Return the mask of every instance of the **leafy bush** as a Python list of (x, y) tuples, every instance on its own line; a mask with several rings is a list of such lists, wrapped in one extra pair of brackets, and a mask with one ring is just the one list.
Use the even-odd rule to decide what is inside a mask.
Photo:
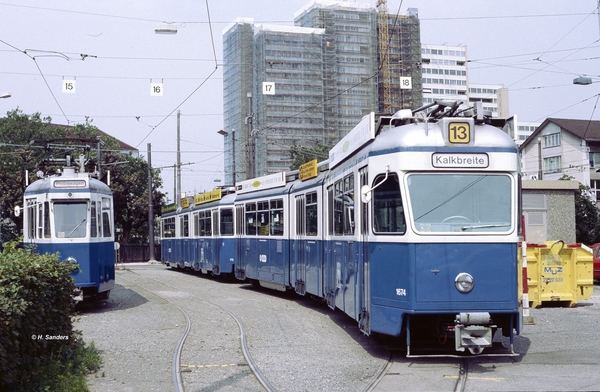
[[(78, 331), (73, 331), (71, 318), (75, 309), (71, 296), (75, 286), (70, 275), (74, 265), (59, 262), (58, 254), (39, 255), (29, 249), (18, 249), (16, 241), (4, 245), (4, 249), (0, 256), (0, 390), (69, 390), (63, 386), (64, 382), (73, 378), (70, 375), (97, 369), (98, 365), (81, 363), (80, 357), (90, 350), (98, 356), (93, 346), (87, 348)], [(85, 378), (83, 384), (85, 390)]]

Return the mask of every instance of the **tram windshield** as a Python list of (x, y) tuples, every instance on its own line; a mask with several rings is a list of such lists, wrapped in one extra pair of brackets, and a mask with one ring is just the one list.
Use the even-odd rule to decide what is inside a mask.
[(83, 201), (79, 202), (55, 202), (53, 206), (55, 230), (57, 238), (81, 238), (86, 237), (87, 205), (87, 201)]
[(497, 174), (478, 174), (446, 173), (444, 174), (415, 174), (409, 175), (407, 180), (414, 227), (417, 232), (426, 233), (445, 233), (449, 232), (468, 233), (495, 232), (510, 232), (512, 228), (511, 212), (512, 208), (512, 182), (510, 176)]

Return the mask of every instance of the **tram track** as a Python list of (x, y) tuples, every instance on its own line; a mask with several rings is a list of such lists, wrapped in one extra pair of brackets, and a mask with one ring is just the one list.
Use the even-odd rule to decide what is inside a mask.
[[(170, 324), (177, 327), (169, 340), (175, 346), (169, 357), (172, 389), (178, 392), (206, 388), (243, 388), (247, 390), (283, 391), (288, 390), (324, 390), (334, 370), (346, 369), (338, 375), (344, 375), (345, 381), (328, 385), (334, 388), (350, 385), (365, 392), (393, 390), (396, 385), (412, 385), (413, 381), (426, 377), (428, 384), (418, 383), (413, 385), (436, 385), (444, 390), (465, 391), (469, 370), (466, 358), (450, 363), (439, 362), (440, 368), (432, 373), (432, 363), (427, 360), (406, 360), (402, 354), (403, 349), (386, 348), (380, 344), (373, 346), (374, 351), (362, 359), (369, 342), (362, 342), (356, 354), (348, 357), (349, 361), (328, 360), (333, 352), (344, 353), (356, 344), (330, 346), (331, 337), (340, 344), (348, 338), (337, 331), (352, 327), (351, 322), (346, 326), (344, 316), (335, 322), (337, 326), (327, 332), (336, 334), (321, 337), (326, 344), (321, 351), (315, 345), (312, 351), (301, 351), (306, 347), (303, 336), (315, 330), (306, 328), (307, 324), (296, 329), (281, 321), (298, 314), (298, 309), (288, 313), (297, 301), (283, 297), (279, 300), (279, 295), (262, 297), (267, 293), (250, 294), (255, 290), (245, 287), (222, 291), (215, 289), (224, 285), (209, 278), (201, 278), (186, 274), (191, 280), (178, 278), (179, 272), (162, 275), (150, 275), (147, 269), (137, 271), (134, 267), (118, 275), (123, 285), (140, 293), (147, 292), (171, 309)], [(206, 284), (200, 284), (209, 291), (198, 291), (187, 283), (195, 284), (192, 279), (207, 279)], [(360, 377), (353, 369), (355, 363), (363, 370)], [(251, 290), (240, 297), (234, 294), (239, 290)], [(318, 316), (318, 308), (306, 310), (306, 317), (316, 311)], [(252, 316), (257, 309), (264, 309), (258, 318)], [(177, 322), (177, 312), (183, 316), (185, 323)], [(318, 321), (321, 317), (309, 318), (308, 322)], [(277, 387), (271, 382), (270, 377), (275, 377)], [(448, 373), (448, 364), (454, 371)], [(309, 353), (319, 354), (311, 358)], [(313, 382), (307, 384), (306, 377)], [(300, 369), (297, 364), (305, 364)], [(299, 385), (299, 377), (304, 380)], [(435, 379), (444, 381), (440, 384)]]
[[(219, 309), (226, 313), (237, 323), (240, 334), (240, 344), (243, 355), (253, 375), (264, 388), (269, 392), (275, 392), (276, 390), (262, 372), (252, 357), (249, 350), (247, 342), (245, 328), (239, 317), (230, 310), (216, 303), (162, 281), (131, 271), (130, 272), (144, 279), (150, 280), (180, 292), (187, 294)], [(189, 314), (181, 307), (168, 298), (155, 291), (148, 289), (133, 281), (122, 276), (118, 278), (123, 279), (136, 286), (166, 301), (178, 309), (182, 314), (186, 321), (186, 327), (176, 346), (172, 362), (172, 373), (174, 390), (177, 392), (185, 392), (185, 387), (181, 375), (181, 357), (184, 345), (188, 335), (192, 327), (192, 323)]]

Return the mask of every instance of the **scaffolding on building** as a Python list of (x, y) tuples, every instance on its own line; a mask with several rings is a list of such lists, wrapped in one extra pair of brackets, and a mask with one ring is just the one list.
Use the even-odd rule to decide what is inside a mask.
[[(274, 26), (254, 24), (252, 20), (238, 20), (224, 32), (224, 108), (226, 179), (232, 178), (234, 172), (237, 180), (289, 170), (291, 162), (290, 149), (294, 144), (309, 148), (316, 145), (333, 146), (370, 112), (394, 112), (402, 108), (414, 108), (422, 105), (420, 61), (420, 26), (416, 12), (401, 16), (379, 12), (374, 5), (332, 0), (314, 0), (295, 14), (295, 26)], [(400, 77), (411, 77), (413, 90), (400, 89)], [(266, 83), (275, 89), (273, 95), (262, 90)], [(388, 38), (380, 35), (382, 26), (387, 26)], [(252, 93), (253, 99), (248, 101), (247, 93)]]

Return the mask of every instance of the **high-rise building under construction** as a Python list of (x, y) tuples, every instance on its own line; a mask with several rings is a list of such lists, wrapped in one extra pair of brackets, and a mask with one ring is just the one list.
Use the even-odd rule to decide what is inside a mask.
[(313, 0), (294, 15), (295, 26), (287, 26), (256, 24), (252, 19), (238, 18), (223, 32), (224, 52), (224, 113), (225, 181), (230, 184), (245, 179), (288, 170), (291, 163), (290, 148), (295, 145), (305, 149), (333, 145), (358, 123), (362, 117), (372, 111), (392, 113), (402, 108), (416, 108), (422, 105), (420, 23), (415, 9), (409, 9), (408, 15), (388, 14), (385, 7), (335, 0)]

